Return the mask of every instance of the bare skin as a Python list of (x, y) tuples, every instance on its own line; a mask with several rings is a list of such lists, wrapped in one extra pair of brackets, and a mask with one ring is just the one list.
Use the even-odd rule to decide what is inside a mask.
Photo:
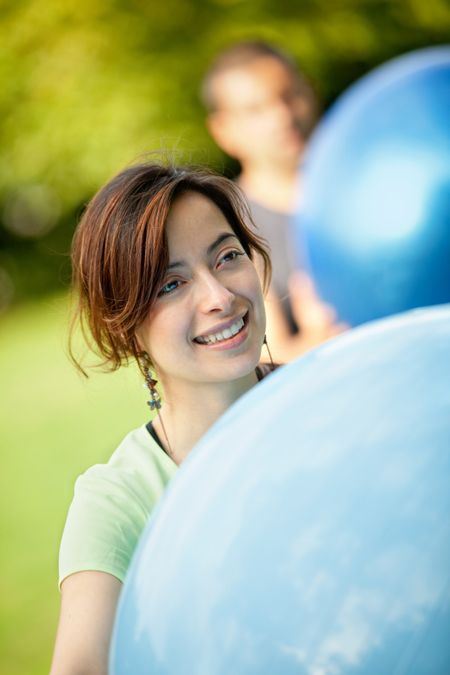
[(63, 582), (61, 588), (61, 609), (50, 675), (108, 675), (108, 653), (114, 616), (122, 584), (116, 577), (106, 573), (94, 571), (83, 571), (69, 576)]

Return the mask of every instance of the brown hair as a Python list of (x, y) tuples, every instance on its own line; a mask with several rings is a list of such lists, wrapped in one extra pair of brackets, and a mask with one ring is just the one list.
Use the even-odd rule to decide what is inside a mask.
[(271, 263), (265, 244), (250, 228), (251, 219), (247, 205), (238, 187), (227, 179), (206, 170), (183, 168), (154, 163), (144, 163), (127, 168), (116, 176), (97, 193), (87, 207), (76, 230), (72, 246), (73, 286), (78, 298), (71, 329), (69, 353), (76, 366), (86, 374), (74, 353), (73, 340), (75, 325), (80, 324), (85, 341), (102, 359), (101, 364), (114, 371), (132, 356), (139, 362), (140, 353), (135, 337), (135, 331), (148, 315), (162, 285), (169, 260), (165, 229), (169, 210), (178, 196), (187, 191), (196, 191), (211, 199), (222, 212), (250, 258), (256, 252), (262, 257), (265, 288), (270, 281)]

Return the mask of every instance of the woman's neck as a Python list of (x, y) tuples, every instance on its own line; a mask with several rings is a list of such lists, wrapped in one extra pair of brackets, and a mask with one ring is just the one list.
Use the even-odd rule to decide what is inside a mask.
[(254, 372), (244, 378), (233, 382), (194, 385), (184, 386), (180, 383), (176, 386), (164, 388), (164, 403), (159, 414), (153, 421), (153, 425), (167, 452), (177, 464), (181, 463), (194, 446), (212, 425), (230, 406), (257, 382), (257, 376)]

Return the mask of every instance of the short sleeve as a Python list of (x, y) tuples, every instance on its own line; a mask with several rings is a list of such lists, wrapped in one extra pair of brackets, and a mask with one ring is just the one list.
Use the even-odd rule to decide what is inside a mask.
[(159, 448), (144, 427), (130, 433), (112, 456), (109, 463), (94, 465), (76, 480), (73, 500), (69, 509), (61, 542), (59, 560), (59, 585), (69, 575), (77, 572), (90, 570), (110, 573), (123, 582), (137, 543), (150, 515), (163, 493), (167, 484), (177, 468), (174, 462)]
[(123, 581), (138, 540), (149, 514), (149, 509), (142, 502), (133, 484), (132, 476), (127, 476), (124, 471), (107, 465), (96, 465), (78, 478), (75, 485), (74, 498), (69, 510), (60, 547), (59, 568), (59, 584), (67, 576), (77, 571), (94, 570), (108, 572)]

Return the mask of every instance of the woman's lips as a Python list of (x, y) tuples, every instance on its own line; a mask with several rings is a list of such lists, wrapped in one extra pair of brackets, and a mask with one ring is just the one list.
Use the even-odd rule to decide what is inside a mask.
[[(197, 345), (208, 349), (217, 350), (232, 349), (242, 344), (247, 337), (248, 333), (248, 311), (241, 320), (243, 324), (235, 334), (215, 341), (201, 342), (197, 337), (194, 341)], [(239, 323), (239, 319), (231, 324), (228, 330), (235, 324)], [(219, 333), (223, 333), (223, 331), (219, 331)]]

